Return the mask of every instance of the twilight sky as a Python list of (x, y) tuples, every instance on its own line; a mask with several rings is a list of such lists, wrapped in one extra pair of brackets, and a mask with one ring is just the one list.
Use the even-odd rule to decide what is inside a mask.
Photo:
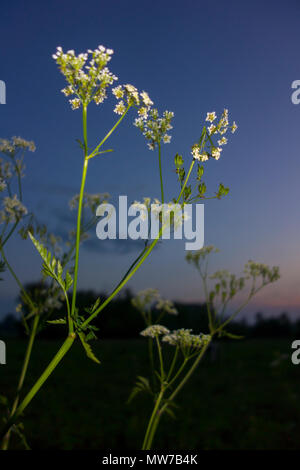
[[(7, 105), (0, 105), (1, 137), (7, 138), (16, 135), (36, 142), (37, 152), (27, 154), (24, 184), (24, 203), (57, 234), (64, 234), (74, 225), (76, 214), (68, 211), (68, 201), (79, 189), (83, 154), (74, 140), (81, 137), (81, 112), (72, 110), (60, 91), (66, 84), (51, 56), (57, 45), (80, 52), (96, 48), (100, 43), (116, 51), (108, 67), (119, 77), (119, 83), (132, 83), (140, 90), (146, 90), (160, 111), (167, 109), (175, 112), (171, 144), (163, 146), (163, 171), (166, 183), (166, 200), (175, 197), (178, 189), (172, 160), (177, 151), (188, 161), (190, 157), (190, 147), (198, 138), (207, 111), (223, 112), (224, 107), (229, 108), (230, 118), (238, 123), (238, 130), (224, 150), (220, 160), (206, 163), (206, 182), (209, 192), (213, 193), (220, 181), (230, 188), (230, 195), (220, 201), (205, 202), (205, 244), (215, 244), (221, 251), (213, 260), (212, 269), (225, 268), (238, 273), (249, 258), (281, 267), (282, 279), (262, 292), (247, 309), (248, 315), (258, 310), (274, 314), (286, 311), (294, 315), (300, 313), (299, 205), (300, 187), (299, 182), (300, 106), (291, 103), (291, 83), (300, 78), (299, 41), (300, 37), (300, 4), (298, 0), (276, 1), (250, 1), (154, 0), (150, 2), (133, 0), (108, 2), (92, 0), (14, 1), (1, 4), (0, 27), (0, 79), (7, 83)], [(147, 149), (145, 140), (132, 123), (135, 116), (133, 111), (106, 146), (116, 151), (91, 161), (87, 182), (87, 192), (108, 192), (115, 198), (120, 194), (128, 194), (128, 200), (141, 200), (143, 196), (160, 197), (157, 155)], [(164, 296), (189, 302), (203, 299), (199, 279), (192, 267), (186, 264), (183, 241), (166, 241), (153, 253), (129, 285), (134, 290), (157, 286)], [(89, 242), (82, 248), (79, 286), (100, 291), (112, 289), (137, 253), (131, 245), (99, 242), (94, 231)], [(7, 247), (7, 255), (24, 283), (39, 278), (40, 259), (29, 241), (23, 242), (17, 237)], [(97, 144), (117, 119), (112, 110), (116, 100), (110, 98), (101, 106), (90, 105), (88, 127), (90, 145)], [(0, 284), (1, 314), (13, 309), (17, 291), (13, 281), (7, 273)]]

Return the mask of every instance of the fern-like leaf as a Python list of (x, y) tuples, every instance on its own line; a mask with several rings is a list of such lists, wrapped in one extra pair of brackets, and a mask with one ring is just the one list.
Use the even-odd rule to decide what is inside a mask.
[(138, 376), (134, 387), (129, 397), (127, 402), (130, 403), (137, 394), (144, 392), (144, 393), (148, 393), (152, 395), (153, 393), (151, 389), (150, 383), (148, 379), (142, 376)]
[(63, 268), (59, 260), (58, 260), (44, 247), (42, 243), (35, 239), (33, 235), (29, 231), (29, 236), (35, 247), (39, 253), (43, 261), (43, 265), (42, 270), (43, 274), (52, 278), (58, 283), (65, 292), (69, 289), (73, 282), (72, 278), (68, 271), (66, 271), (66, 276), (63, 280)]
[(89, 358), (98, 364), (102, 363), (98, 359), (93, 352), (91, 347), (87, 341), (85, 336), (82, 332), (78, 332), (78, 335), (85, 350), (87, 357)]

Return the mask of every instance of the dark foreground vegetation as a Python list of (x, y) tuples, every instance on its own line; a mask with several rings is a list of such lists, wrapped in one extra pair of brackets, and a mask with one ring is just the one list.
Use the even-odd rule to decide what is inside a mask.
[[(208, 355), (191, 380), (178, 397), (175, 421), (166, 415), (163, 419), (154, 444), (155, 449), (300, 449), (300, 366), (292, 365), (290, 357), (291, 351), (291, 339), (248, 339), (239, 341), (222, 341), (215, 358)], [(31, 449), (140, 449), (146, 423), (151, 407), (150, 397), (140, 395), (130, 405), (126, 403), (137, 374), (146, 375), (147, 365), (147, 344), (142, 340), (99, 340), (94, 343), (94, 351), (103, 363), (98, 365), (88, 360), (79, 345), (75, 345), (31, 405), (26, 409), (25, 430)], [(13, 397), (26, 344), (24, 340), (7, 339), (7, 365), (1, 367), (1, 394)], [(60, 340), (38, 340), (34, 349), (32, 361), (24, 392), (37, 377), (59, 347)], [(21, 448), (13, 438), (12, 448)]]

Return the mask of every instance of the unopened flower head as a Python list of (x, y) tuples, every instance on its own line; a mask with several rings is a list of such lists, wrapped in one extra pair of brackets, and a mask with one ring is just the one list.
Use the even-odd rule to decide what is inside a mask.
[(217, 248), (212, 245), (207, 245), (209, 246), (205, 246), (199, 250), (193, 252), (189, 251), (186, 256), (186, 260), (187, 262), (192, 264), (197, 268), (199, 269), (203, 263), (211, 253), (216, 253), (220, 251)]
[(153, 151), (159, 143), (163, 142), (164, 143), (170, 143), (171, 137), (167, 132), (172, 129), (171, 122), (174, 116), (174, 113), (169, 111), (164, 111), (162, 117), (159, 117), (158, 109), (151, 108), (149, 112), (149, 116), (141, 116), (135, 119), (134, 124), (143, 134), (148, 142), (148, 148)]
[(245, 265), (244, 272), (248, 278), (254, 278), (261, 277), (264, 284), (274, 282), (280, 278), (280, 276), (279, 267), (275, 266), (271, 268), (267, 265), (262, 263), (258, 263), (251, 260)]
[(152, 325), (143, 330), (140, 334), (145, 337), (155, 338), (156, 337), (162, 335), (166, 335), (171, 332), (165, 327), (157, 324), (158, 325)]
[(234, 274), (232, 274), (226, 270), (218, 270), (209, 278), (217, 281), (213, 289), (210, 293), (210, 297), (211, 301), (220, 296), (223, 304), (229, 300), (233, 299), (236, 294), (244, 288), (245, 284), (245, 277), (238, 277)]
[(103, 102), (107, 95), (107, 87), (113, 84), (117, 77), (111, 73), (106, 65), (111, 59), (114, 50), (106, 49), (103, 45), (94, 50), (88, 50), (87, 52), (76, 55), (73, 49), (64, 53), (61, 47), (58, 47), (56, 53), (52, 56), (58, 65), (68, 84), (68, 86), (61, 91), (68, 97), (73, 97), (69, 101), (73, 109), (78, 109), (82, 104), (87, 105), (93, 100), (97, 105)]

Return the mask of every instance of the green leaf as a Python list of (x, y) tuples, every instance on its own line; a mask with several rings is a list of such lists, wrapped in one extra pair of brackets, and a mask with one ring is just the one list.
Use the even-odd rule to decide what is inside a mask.
[(176, 168), (178, 169), (182, 167), (184, 163), (183, 157), (177, 153), (175, 156), (174, 161)]
[(93, 314), (97, 309), (100, 304), (100, 298), (101, 297), (97, 298), (95, 302), (91, 307), (87, 308), (85, 308), (85, 311), (90, 314)]
[(80, 139), (76, 139), (76, 141), (79, 145), (81, 148), (82, 149), (84, 150), (85, 148), (84, 144), (82, 143)]
[(73, 283), (73, 280), (69, 272), (67, 271), (66, 270), (65, 285), (65, 289), (67, 292)]
[(68, 271), (66, 271), (66, 277), (64, 280), (62, 276), (63, 274), (63, 269), (60, 261), (55, 259), (42, 243), (35, 239), (31, 232), (28, 232), (31, 240), (39, 253), (43, 261), (42, 270), (43, 274), (52, 278), (56, 281), (65, 292), (69, 289), (73, 282), (72, 278)]
[(87, 357), (99, 364), (101, 364), (100, 363), (99, 359), (95, 356), (92, 350), (90, 345), (86, 342), (86, 338), (84, 334), (82, 332), (78, 332), (78, 335), (85, 350)]
[(191, 194), (192, 192), (191, 185), (187, 186), (186, 186), (184, 190), (184, 196), (185, 200), (187, 200)]
[(202, 166), (198, 165), (197, 172), (197, 180), (201, 180), (202, 177), (204, 173), (204, 167), (205, 166), (201, 165)]
[(152, 395), (153, 393), (148, 379), (142, 376), (138, 376), (137, 379), (136, 383), (128, 399), (127, 403), (130, 403), (136, 395), (142, 392), (151, 394)]
[(207, 188), (206, 189), (206, 184), (203, 182), (199, 184), (198, 187), (198, 192), (200, 197), (204, 196), (205, 193)]

